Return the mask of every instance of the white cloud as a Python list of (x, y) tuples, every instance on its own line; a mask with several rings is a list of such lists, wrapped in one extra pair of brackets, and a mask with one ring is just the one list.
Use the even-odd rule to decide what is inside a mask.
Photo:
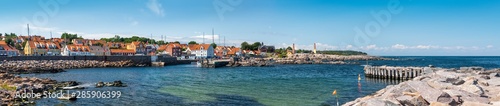
[(353, 49), (353, 45), (348, 45), (344, 48), (349, 50), (352, 49)]
[[(58, 30), (58, 28), (56, 27), (43, 27), (31, 25), (30, 24), (29, 28), (31, 31), (29, 32), (33, 31), (46, 32), (48, 32)], [(27, 29), (28, 26), (24, 25), (20, 25), (23, 27), (21, 28)]]
[(419, 45), (414, 48), (421, 49), (430, 49), (432, 47), (429, 45)]
[[(319, 50), (334, 50), (339, 48), (336, 46), (331, 45), (322, 43), (316, 43), (316, 49)], [(297, 49), (312, 50), (314, 49), (314, 43), (312, 44), (305, 45), (295, 44), (295, 48)], [(282, 48), (285, 48), (289, 46), (292, 47), (292, 44), (290, 44), (282, 43)], [(278, 48), (280, 48), (279, 46)]]
[(205, 38), (205, 40), (212, 40), (213, 39), (218, 40), (219, 39), (219, 35), (214, 35), (212, 39), (212, 35), (198, 35), (196, 36), (192, 36), (188, 38), (197, 39), (201, 39)]
[(163, 17), (164, 15), (164, 11), (162, 6), (163, 5), (157, 2), (159, 1), (155, 0), (150, 0), (146, 5), (148, 8), (150, 10), (157, 15)]
[(489, 45), (485, 47), (487, 48), (490, 49), (488, 48), (493, 48), (495, 46), (491, 45)]
[(393, 45), (392, 48), (395, 49), (406, 49), (409, 47), (401, 44), (395, 44), (397, 45)]
[(369, 45), (365, 47), (367, 50), (373, 49), (377, 49), (377, 46), (375, 45)]

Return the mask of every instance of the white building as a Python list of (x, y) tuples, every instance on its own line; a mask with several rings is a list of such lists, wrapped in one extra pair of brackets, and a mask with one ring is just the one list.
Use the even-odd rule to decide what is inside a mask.
[(61, 51), (61, 55), (64, 56), (91, 56), (93, 55), (90, 50), (89, 46), (73, 45), (67, 45), (63, 47)]
[(198, 58), (213, 58), (214, 56), (214, 48), (208, 44), (201, 44), (197, 45), (194, 45), (189, 47), (188, 50), (192, 54), (196, 54), (194, 55)]

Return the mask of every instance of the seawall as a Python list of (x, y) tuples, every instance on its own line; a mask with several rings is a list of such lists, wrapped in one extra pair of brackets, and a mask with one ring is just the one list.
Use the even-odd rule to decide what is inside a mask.
[(158, 61), (165, 62), (164, 66), (166, 65), (189, 64), (195, 60), (177, 60), (177, 58), (168, 56), (14, 56), (12, 57), (0, 57), (0, 72), (19, 73), (38, 73), (55, 72), (59, 72), (64, 71), (64, 69), (90, 68), (111, 67), (151, 66), (152, 61)]
[(13, 56), (11, 57), (0, 57), (0, 60), (7, 61), (14, 61), (33, 60), (87, 60), (106, 61), (130, 61), (135, 64), (150, 64), (151, 62), (151, 56)]

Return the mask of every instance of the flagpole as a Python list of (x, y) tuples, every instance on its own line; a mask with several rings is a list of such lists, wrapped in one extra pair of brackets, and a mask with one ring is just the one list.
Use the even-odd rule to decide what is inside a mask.
[(333, 95), (336, 97), (337, 106), (339, 106), (338, 100), (338, 96), (336, 90), (334, 90), (332, 94)]
[(337, 106), (339, 106), (338, 97), (338, 95), (336, 95), (336, 98)]

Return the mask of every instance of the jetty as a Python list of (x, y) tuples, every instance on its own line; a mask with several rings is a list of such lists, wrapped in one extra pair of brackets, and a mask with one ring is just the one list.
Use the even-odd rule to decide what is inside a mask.
[(201, 60), (197, 62), (197, 64), (199, 67), (210, 68), (214, 68), (226, 66), (228, 63), (229, 65), (230, 60), (213, 60), (205, 59), (201, 59)]
[(366, 65), (364, 68), (364, 72), (366, 77), (375, 78), (389, 79), (404, 80), (411, 79), (422, 75), (425, 73), (432, 73), (435, 68), (431, 66), (427, 67), (404, 67), (384, 66), (376, 66)]

